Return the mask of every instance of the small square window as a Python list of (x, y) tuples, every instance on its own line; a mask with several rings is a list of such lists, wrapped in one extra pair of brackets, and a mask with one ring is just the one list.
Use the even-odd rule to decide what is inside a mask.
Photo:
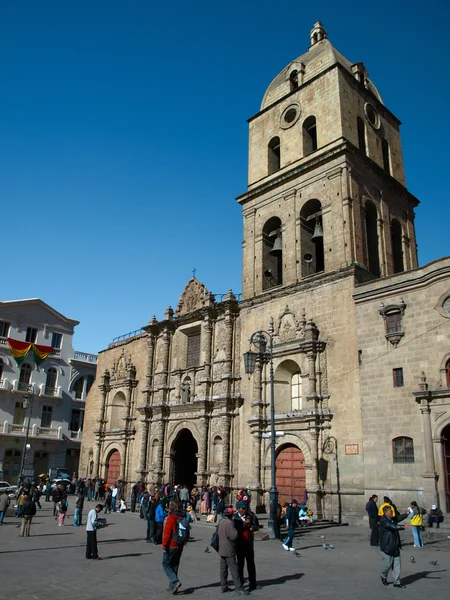
[(404, 387), (404, 385), (403, 368), (394, 368), (393, 371), (393, 383), (394, 387)]
[(61, 348), (62, 338), (62, 334), (56, 333), (52, 333), (52, 340), (51, 344), (52, 348), (56, 349), (60, 349)]
[(25, 341), (34, 344), (36, 341), (37, 335), (37, 331), (39, 331), (35, 328), (29, 327), (27, 329)]

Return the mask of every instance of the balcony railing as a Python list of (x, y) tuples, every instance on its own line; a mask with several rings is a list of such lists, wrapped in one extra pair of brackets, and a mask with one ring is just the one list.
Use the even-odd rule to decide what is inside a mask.
[(5, 337), (0, 337), (0, 345), (7, 345), (7, 338)]
[(20, 382), (20, 380), (17, 384), (17, 390), (20, 391), (28, 391), (30, 384), (29, 382), (25, 383), (26, 382)]
[(74, 359), (83, 361), (91, 363), (97, 363), (97, 355), (94, 355), (77, 351), (75, 351), (74, 354)]
[[(30, 437), (42, 437), (58, 439), (63, 439), (63, 428), (61, 427), (56, 428), (50, 427), (39, 427), (34, 423), (30, 428), (29, 433)], [(5, 421), (2, 426), (2, 433), (12, 435), (26, 435), (26, 426), (20, 424), (8, 423), (8, 421)]]
[(60, 356), (61, 352), (61, 349), (57, 348), (52, 348), (51, 352), (49, 353), (53, 356)]

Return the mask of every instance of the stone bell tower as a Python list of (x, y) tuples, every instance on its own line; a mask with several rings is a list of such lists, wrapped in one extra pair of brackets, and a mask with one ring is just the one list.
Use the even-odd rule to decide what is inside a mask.
[(237, 199), (242, 207), (244, 222), (243, 265), (243, 299), (252, 298), (270, 290), (293, 286), (309, 277), (335, 272), (353, 265), (358, 280), (381, 277), (417, 267), (417, 257), (414, 224), (414, 208), (419, 201), (406, 190), (398, 119), (385, 106), (363, 63), (351, 63), (333, 47), (322, 24), (317, 21), (310, 34), (310, 46), (307, 52), (293, 61), (278, 74), (266, 90), (259, 112), (249, 119), (249, 154), (248, 191)]

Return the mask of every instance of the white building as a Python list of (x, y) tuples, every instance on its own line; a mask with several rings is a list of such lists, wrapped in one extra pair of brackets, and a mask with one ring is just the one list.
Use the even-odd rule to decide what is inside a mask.
[[(73, 328), (80, 323), (64, 316), (41, 300), (35, 298), (0, 302), (0, 478), (15, 483), (19, 473), (21, 458), (27, 428), (29, 424), (29, 447), (25, 459), (25, 473), (30, 476), (46, 472), (51, 468), (66, 468), (70, 473), (78, 471), (81, 437), (83, 427), (85, 399), (90, 387), (95, 379), (97, 356), (76, 351), (72, 347)], [(46, 359), (38, 368), (29, 354), (19, 367), (10, 350), (7, 338), (54, 348)]]

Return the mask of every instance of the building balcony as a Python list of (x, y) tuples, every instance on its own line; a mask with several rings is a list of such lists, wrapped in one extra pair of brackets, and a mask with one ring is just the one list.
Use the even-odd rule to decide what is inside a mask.
[(8, 345), (7, 338), (5, 337), (0, 337), (0, 345), (3, 345), (7, 346)]
[(74, 361), (78, 361), (83, 363), (87, 363), (95, 365), (97, 364), (97, 355), (93, 355), (91, 354), (78, 351), (75, 351), (74, 354), (73, 358), (70, 359), (70, 362)]
[(53, 387), (49, 386), (44, 385), (46, 384), (41, 384), (39, 387), (39, 396), (53, 397), (59, 399), (63, 398), (62, 397), (62, 386)]
[[(62, 427), (55, 428), (51, 427), (40, 427), (34, 423), (29, 430), (29, 437), (33, 438), (38, 437), (50, 439), (58, 439), (60, 440), (64, 438), (63, 429)], [(0, 424), (0, 434), (15, 436), (26, 436), (26, 425), (15, 424), (6, 421), (2, 424)], [(80, 438), (74, 438), (77, 439), (81, 439), (81, 435)]]
[(81, 440), (82, 438), (82, 430), (80, 429), (78, 430), (74, 430), (70, 431), (70, 438), (72, 439)]
[(8, 380), (9, 379), (3, 378), (0, 381), (0, 390), (7, 391), (10, 389), (10, 384)]

